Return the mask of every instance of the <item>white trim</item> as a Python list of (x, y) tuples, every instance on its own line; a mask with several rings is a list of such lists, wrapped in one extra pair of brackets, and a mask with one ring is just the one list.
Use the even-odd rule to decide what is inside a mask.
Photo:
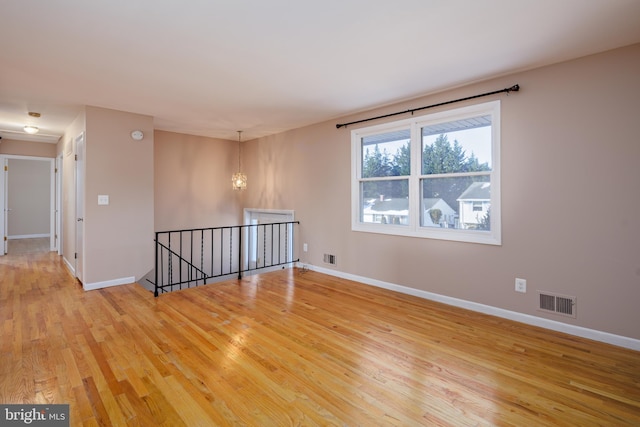
[(122, 285), (136, 283), (135, 277), (131, 276), (133, 277), (128, 277), (99, 282), (83, 284), (84, 291), (88, 291), (109, 287)]
[[(277, 222), (291, 222), (295, 221), (295, 211), (286, 209), (272, 209), (250, 208), (244, 208), (243, 213), (243, 225), (250, 225), (253, 214), (259, 215), (261, 214), (270, 215), (288, 216)], [(244, 233), (243, 240), (243, 255), (242, 262), (243, 268), (247, 267), (255, 260), (251, 260), (249, 254), (249, 237), (250, 239), (249, 233)], [(284, 268), (282, 265), (278, 265), (255, 270), (251, 270), (241, 273), (246, 276), (249, 276), (266, 272), (278, 270)], [(294, 248), (293, 245), (293, 232), (289, 236), (287, 259), (293, 259)]]
[(1, 155), (6, 158), (9, 159), (32, 160), (47, 161), (51, 161), (55, 160), (55, 157), (50, 157), (32, 156), (18, 155), (6, 154)]
[(364, 284), (386, 289), (465, 309), (547, 329), (589, 339), (626, 348), (633, 350), (640, 351), (640, 340), (582, 327), (503, 309), (469, 301), (433, 293), (379, 280), (364, 277), (303, 263), (298, 263), (298, 267), (305, 267), (311, 270), (345, 279), (359, 282)]
[(63, 255), (63, 223), (62, 219), (63, 211), (63, 200), (62, 195), (63, 181), (63, 177), (62, 173), (64, 160), (62, 155), (59, 155), (56, 159), (56, 168), (57, 172), (55, 174), (55, 215), (56, 219), (55, 222), (54, 235), (55, 244), (58, 255)]
[(7, 242), (5, 238), (7, 231), (7, 219), (6, 215), (7, 193), (7, 182), (6, 177), (8, 172), (4, 170), (8, 164), (8, 160), (5, 155), (0, 155), (0, 225), (0, 256), (4, 256), (6, 254), (7, 246)]
[(290, 221), (294, 221), (295, 215), (295, 211), (288, 209), (273, 209), (251, 208), (244, 208), (243, 212), (244, 218), (244, 224), (247, 225), (251, 214), (254, 213), (277, 214), (282, 215), (290, 215), (291, 217)]
[(50, 164), (50, 184), (49, 188), (50, 208), (49, 206), (50, 219), (49, 223), (50, 251), (56, 251), (56, 238), (55, 240), (56, 232), (56, 171), (56, 158), (52, 158)]
[(63, 256), (63, 260), (65, 265), (73, 277), (75, 278), (75, 271), (74, 264), (70, 263), (67, 259), (67, 258)]
[(50, 237), (50, 233), (46, 233), (42, 234), (35, 234), (21, 235), (17, 235), (7, 236), (7, 240), (20, 239), (40, 238)]
[[(500, 158), (501, 100), (496, 100), (447, 110), (421, 116), (351, 130), (351, 227), (352, 231), (444, 240), (495, 245), (502, 245), (501, 227), (500, 166)], [(421, 170), (422, 146), (420, 133), (423, 126), (476, 117), (480, 115), (492, 115), (491, 136), (491, 171), (481, 173), (490, 176), (491, 190), (491, 225), (489, 231), (428, 227), (420, 225), (421, 186), (420, 182), (426, 177)], [(362, 137), (400, 130), (410, 130), (411, 174), (407, 176), (388, 176), (362, 179)], [(394, 181), (403, 180), (408, 181), (408, 201), (409, 223), (405, 225), (382, 224), (362, 221), (361, 217), (362, 203), (361, 183), (379, 181)], [(469, 172), (460, 175), (468, 176)], [(444, 178), (450, 174), (443, 174)]]
[[(55, 189), (56, 175), (55, 171), (56, 165), (56, 158), (35, 156), (14, 155), (8, 154), (3, 154), (0, 158), (20, 160), (46, 161), (49, 162), (50, 169), (49, 176), (50, 181), (49, 190), (50, 205), (49, 208), (49, 226), (50, 232), (45, 235), (26, 235), (22, 237), (18, 235), (14, 236), (7, 236), (7, 240), (12, 239), (26, 238), (49, 237), (50, 239), (49, 245), (50, 247), (50, 252), (56, 250), (55, 241), (56, 226), (55, 223), (55, 197), (56, 193)], [(4, 200), (0, 205), (5, 206)], [(8, 192), (6, 187), (2, 190)], [(5, 234), (7, 231), (5, 228)]]

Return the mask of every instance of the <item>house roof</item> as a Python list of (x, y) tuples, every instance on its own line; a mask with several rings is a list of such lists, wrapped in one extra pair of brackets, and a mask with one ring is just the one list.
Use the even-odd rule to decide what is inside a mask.
[[(408, 203), (409, 203), (407, 198), (399, 198), (397, 199), (390, 199), (382, 201), (378, 201), (373, 204), (370, 209), (373, 211), (382, 213), (391, 214), (391, 212), (396, 212), (400, 215), (400, 212), (408, 213)], [(439, 202), (445, 203), (443, 199), (439, 198), (423, 198), (423, 204), (424, 210), (427, 211), (435, 206)]]
[(483, 201), (490, 200), (490, 182), (474, 182), (463, 192), (457, 200), (472, 200)]
[(406, 214), (408, 211), (408, 199), (404, 198), (404, 199), (398, 198), (400, 199), (392, 199), (381, 201), (376, 202), (371, 208), (372, 211), (389, 213), (389, 211), (399, 212), (403, 212)]
[(423, 201), (423, 207), (425, 211), (430, 209), (434, 207), (439, 201), (444, 200), (440, 198), (424, 198)]

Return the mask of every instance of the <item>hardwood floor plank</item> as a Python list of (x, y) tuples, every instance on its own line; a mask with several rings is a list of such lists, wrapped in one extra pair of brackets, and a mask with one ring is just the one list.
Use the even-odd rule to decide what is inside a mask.
[(0, 257), (0, 403), (70, 403), (71, 425), (210, 426), (358, 425), (375, 426), (449, 425), (456, 426), (603, 425), (640, 426), (640, 353), (562, 334), (316, 273), (291, 269), (185, 290), (156, 298), (137, 284), (86, 292), (71, 278), (57, 254), (31, 252)]

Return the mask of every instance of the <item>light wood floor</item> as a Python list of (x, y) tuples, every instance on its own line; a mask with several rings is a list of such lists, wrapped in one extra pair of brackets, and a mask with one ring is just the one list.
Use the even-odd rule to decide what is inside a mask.
[(7, 254), (22, 254), (38, 252), (45, 252), (50, 250), (50, 240), (48, 236), (44, 238), (35, 238), (15, 239), (11, 239), (7, 241)]
[(0, 403), (70, 403), (72, 425), (208, 426), (241, 425), (253, 426), (326, 425), (345, 426), (486, 425), (541, 426), (548, 425), (602, 425), (609, 426), (640, 425), (640, 353), (490, 317), (316, 273), (288, 270), (164, 295), (156, 299), (137, 284), (86, 292), (72, 279), (55, 252), (0, 256)]

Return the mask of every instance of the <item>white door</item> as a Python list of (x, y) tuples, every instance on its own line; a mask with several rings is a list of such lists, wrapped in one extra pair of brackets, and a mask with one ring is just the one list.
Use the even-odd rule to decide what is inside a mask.
[(75, 139), (75, 151), (76, 155), (75, 168), (76, 200), (76, 237), (75, 260), (75, 277), (83, 284), (84, 257), (83, 256), (84, 230), (84, 185), (85, 149), (85, 143), (84, 132)]
[(0, 188), (2, 191), (2, 195), (0, 198), (0, 238), (2, 241), (0, 245), (0, 257), (7, 253), (7, 204), (8, 200), (7, 195), (7, 181), (8, 159), (5, 157), (0, 157), (0, 168), (2, 169), (0, 172)]
[(250, 270), (258, 269), (262, 272), (284, 268), (283, 265), (293, 259), (293, 228), (291, 224), (275, 224), (294, 221), (294, 212), (287, 210), (268, 210), (246, 209), (244, 225), (250, 225), (244, 244), (244, 266)]

